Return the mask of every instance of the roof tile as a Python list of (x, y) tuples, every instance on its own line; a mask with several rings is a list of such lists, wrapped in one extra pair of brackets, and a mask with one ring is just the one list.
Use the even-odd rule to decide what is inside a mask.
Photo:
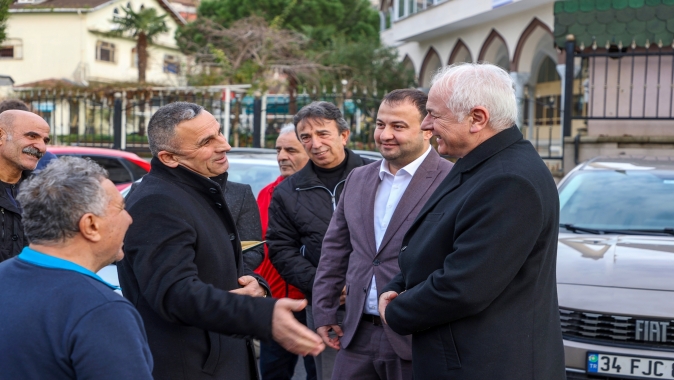
[(647, 21), (655, 19), (656, 8), (654, 7), (643, 7), (636, 10), (636, 19), (642, 21)]
[(661, 20), (666, 21), (671, 20), (669, 19), (674, 19), (674, 7), (665, 5), (661, 5), (657, 7), (656, 17)]
[(627, 32), (630, 34), (634, 35), (644, 33), (646, 30), (646, 22), (637, 20), (633, 20), (627, 24)]
[(578, 1), (574, 0), (566, 0), (568, 1), (564, 1), (564, 8), (565, 12), (569, 13), (573, 13), (578, 11), (579, 7)]
[(615, 44), (622, 42), (624, 46), (630, 45), (633, 39), (638, 46), (643, 46), (647, 41), (651, 44), (656, 44), (660, 41), (668, 47), (674, 39), (674, 0), (567, 0), (555, 2), (555, 42), (560, 46), (564, 46), (567, 34), (573, 34), (576, 38), (576, 45), (591, 46), (594, 40), (599, 47), (604, 47), (606, 43)]
[(594, 10), (595, 10), (595, 0), (583, 0), (579, 2), (580, 11), (583, 12), (590, 12)]
[(628, 5), (628, 0), (612, 0), (612, 8), (620, 10), (626, 8)]
[(599, 11), (605, 11), (611, 9), (611, 0), (597, 0), (596, 3), (596, 10)]
[(648, 21), (646, 25), (647, 27), (647, 31), (654, 34), (657, 34), (666, 32), (666, 23), (663, 21), (655, 19), (655, 20)]

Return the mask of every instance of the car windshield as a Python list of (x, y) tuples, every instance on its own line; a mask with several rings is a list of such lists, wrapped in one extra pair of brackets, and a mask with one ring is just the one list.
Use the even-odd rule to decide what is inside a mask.
[(674, 225), (674, 170), (589, 170), (576, 172), (560, 189), (560, 225), (583, 228), (607, 231), (605, 230), (652, 230), (671, 229)]
[(239, 161), (234, 159), (230, 159), (230, 166), (228, 170), (228, 181), (236, 182), (250, 185), (252, 189), (253, 193), (256, 198), (262, 188), (275, 181), (280, 174), (280, 171), (277, 163), (273, 160), (273, 165), (267, 165), (256, 162), (251, 162)]

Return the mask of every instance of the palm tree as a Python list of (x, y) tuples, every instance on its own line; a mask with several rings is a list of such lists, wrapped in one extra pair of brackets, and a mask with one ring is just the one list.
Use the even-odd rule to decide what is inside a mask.
[(147, 46), (152, 43), (154, 38), (160, 34), (168, 32), (168, 28), (165, 21), (166, 14), (159, 16), (154, 8), (141, 8), (139, 12), (135, 12), (129, 7), (120, 7), (126, 15), (120, 16), (115, 15), (111, 21), (118, 27), (110, 33), (114, 35), (129, 35), (136, 39), (136, 52), (138, 56), (138, 81), (143, 84), (146, 78), (147, 60)]

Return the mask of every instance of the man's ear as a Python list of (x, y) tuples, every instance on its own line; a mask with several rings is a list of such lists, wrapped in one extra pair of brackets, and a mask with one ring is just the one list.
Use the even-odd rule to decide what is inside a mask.
[(485, 107), (481, 106), (478, 106), (473, 108), (468, 115), (471, 119), (470, 133), (475, 133), (479, 132), (488, 127), (488, 123), (490, 119), (489, 111)]
[(343, 146), (345, 146), (347, 145), (350, 133), (350, 130), (346, 130), (340, 133), (342, 140)]
[(102, 237), (100, 231), (100, 218), (95, 215), (91, 213), (85, 213), (81, 218), (79, 222), (79, 229), (82, 236), (87, 240), (92, 242), (96, 242), (100, 241)]
[(176, 157), (175, 154), (167, 151), (163, 150), (159, 152), (157, 156), (160, 161), (165, 165), (172, 168), (176, 168), (179, 164), (179, 162)]

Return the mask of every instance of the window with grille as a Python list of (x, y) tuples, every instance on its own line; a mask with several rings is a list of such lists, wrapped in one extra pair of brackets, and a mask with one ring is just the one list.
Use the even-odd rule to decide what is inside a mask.
[(5, 40), (0, 48), (0, 59), (22, 59), (22, 41), (19, 39), (10, 39)]
[(101, 61), (114, 63), (116, 62), (115, 57), (115, 44), (101, 41), (98, 40), (96, 50), (96, 60)]
[(180, 70), (180, 62), (177, 56), (171, 55), (164, 55), (163, 72), (168, 73), (179, 74)]

